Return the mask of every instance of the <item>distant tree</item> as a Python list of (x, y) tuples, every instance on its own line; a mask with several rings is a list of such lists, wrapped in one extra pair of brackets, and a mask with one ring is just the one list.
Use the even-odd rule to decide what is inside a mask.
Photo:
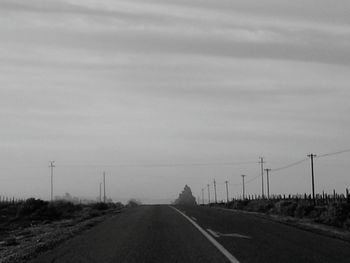
[(192, 194), (191, 188), (187, 185), (185, 185), (184, 189), (179, 195), (178, 199), (176, 199), (174, 203), (176, 204), (183, 205), (197, 205), (196, 200), (194, 196)]
[(127, 207), (135, 207), (141, 205), (141, 202), (135, 199), (130, 199), (127, 204)]

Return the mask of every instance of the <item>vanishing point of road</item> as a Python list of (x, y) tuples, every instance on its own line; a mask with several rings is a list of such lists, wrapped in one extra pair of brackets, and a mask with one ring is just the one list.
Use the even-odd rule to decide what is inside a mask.
[(32, 263), (50, 262), (61, 263), (97, 262), (102, 263), (162, 263), (183, 262), (188, 263), (243, 262), (282, 262), (286, 263), (291, 262), (318, 262), (350, 262), (350, 243), (303, 230), (249, 214), (205, 207), (174, 207), (163, 205), (156, 205), (152, 206), (141, 206), (125, 210), (121, 213), (80, 234), (52, 250), (45, 253), (34, 259)]

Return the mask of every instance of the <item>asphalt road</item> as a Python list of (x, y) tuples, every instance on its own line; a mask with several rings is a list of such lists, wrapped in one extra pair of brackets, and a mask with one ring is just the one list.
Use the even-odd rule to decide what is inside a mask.
[(68, 263), (111, 262), (147, 262), (151, 263), (184, 262), (235, 262), (318, 262), (350, 262), (350, 243), (306, 231), (250, 215), (202, 207), (176, 207), (185, 214), (185, 216), (169, 206), (143, 206), (126, 210), (120, 214), (79, 235), (35, 259), (31, 263), (46, 262)]

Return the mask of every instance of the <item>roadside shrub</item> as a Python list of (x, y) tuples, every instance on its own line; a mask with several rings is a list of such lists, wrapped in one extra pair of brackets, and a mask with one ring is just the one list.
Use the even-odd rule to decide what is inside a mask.
[(299, 202), (295, 210), (294, 215), (296, 217), (301, 218), (308, 217), (313, 210), (314, 209), (314, 205), (309, 203)]
[(37, 210), (32, 213), (29, 217), (33, 220), (57, 220), (61, 218), (62, 218), (62, 213), (53, 205), (46, 205), (48, 206), (44, 206)]
[(96, 210), (100, 210), (99, 211), (110, 209), (109, 208), (108, 204), (101, 202), (97, 203), (96, 203), (92, 205), (92, 208)]
[(56, 210), (60, 217), (63, 218), (72, 218), (77, 211), (81, 211), (82, 210), (82, 206), (80, 205), (76, 205), (70, 202), (62, 201), (56, 201), (51, 204), (50, 203), (48, 208), (52, 210)]
[(44, 209), (48, 206), (48, 202), (38, 199), (32, 198), (30, 198), (28, 199), (18, 207), (17, 212), (17, 217), (24, 217), (32, 215), (34, 212), (40, 209)]
[(124, 206), (121, 202), (117, 202), (116, 204), (115, 202), (115, 209), (120, 209), (124, 208)]
[(259, 212), (266, 213), (270, 211), (274, 206), (272, 202), (268, 200), (259, 200), (257, 201), (253, 200), (248, 203), (247, 204), (246, 208), (244, 208), (245, 210), (255, 212)]
[(64, 218), (72, 218), (76, 211), (80, 211), (83, 207), (80, 205), (75, 205), (71, 202), (59, 201), (52, 202), (52, 203), (38, 199), (33, 198), (29, 198), (23, 203), (18, 207), (16, 217), (17, 219), (26, 218), (33, 220), (56, 220)]
[(289, 216), (294, 216), (294, 213), (296, 209), (297, 205), (297, 203), (292, 201), (280, 201), (275, 204), (275, 209), (277, 213), (282, 215)]
[(335, 204), (331, 204), (321, 212), (316, 219), (315, 221), (329, 225), (340, 227), (348, 227), (350, 222), (350, 205), (348, 204), (336, 203)]
[(136, 207), (140, 205), (141, 203), (138, 201), (134, 199), (130, 199), (127, 204), (127, 207)]

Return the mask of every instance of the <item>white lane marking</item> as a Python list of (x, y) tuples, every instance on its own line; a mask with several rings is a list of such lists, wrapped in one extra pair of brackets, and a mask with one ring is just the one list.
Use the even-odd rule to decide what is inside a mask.
[(247, 236), (235, 233), (227, 234), (217, 233), (221, 236), (228, 237), (235, 237), (240, 238), (251, 239), (251, 237), (249, 236)]
[(207, 229), (208, 232), (215, 237), (218, 238), (220, 237), (217, 233), (210, 229)]
[(215, 247), (232, 263), (241, 263), (229, 252), (219, 243), (203, 229), (195, 222), (190, 218), (182, 212), (175, 208), (176, 207), (171, 206), (172, 208), (183, 216), (199, 230)]
[(207, 229), (207, 231), (215, 237), (217, 238), (222, 237), (235, 237), (239, 238), (252, 239), (250, 238), (252, 237), (243, 235), (236, 233), (232, 233), (224, 234), (216, 231), (210, 230), (212, 229)]
[(191, 216), (191, 217), (194, 221), (198, 221), (197, 220), (196, 218)]

